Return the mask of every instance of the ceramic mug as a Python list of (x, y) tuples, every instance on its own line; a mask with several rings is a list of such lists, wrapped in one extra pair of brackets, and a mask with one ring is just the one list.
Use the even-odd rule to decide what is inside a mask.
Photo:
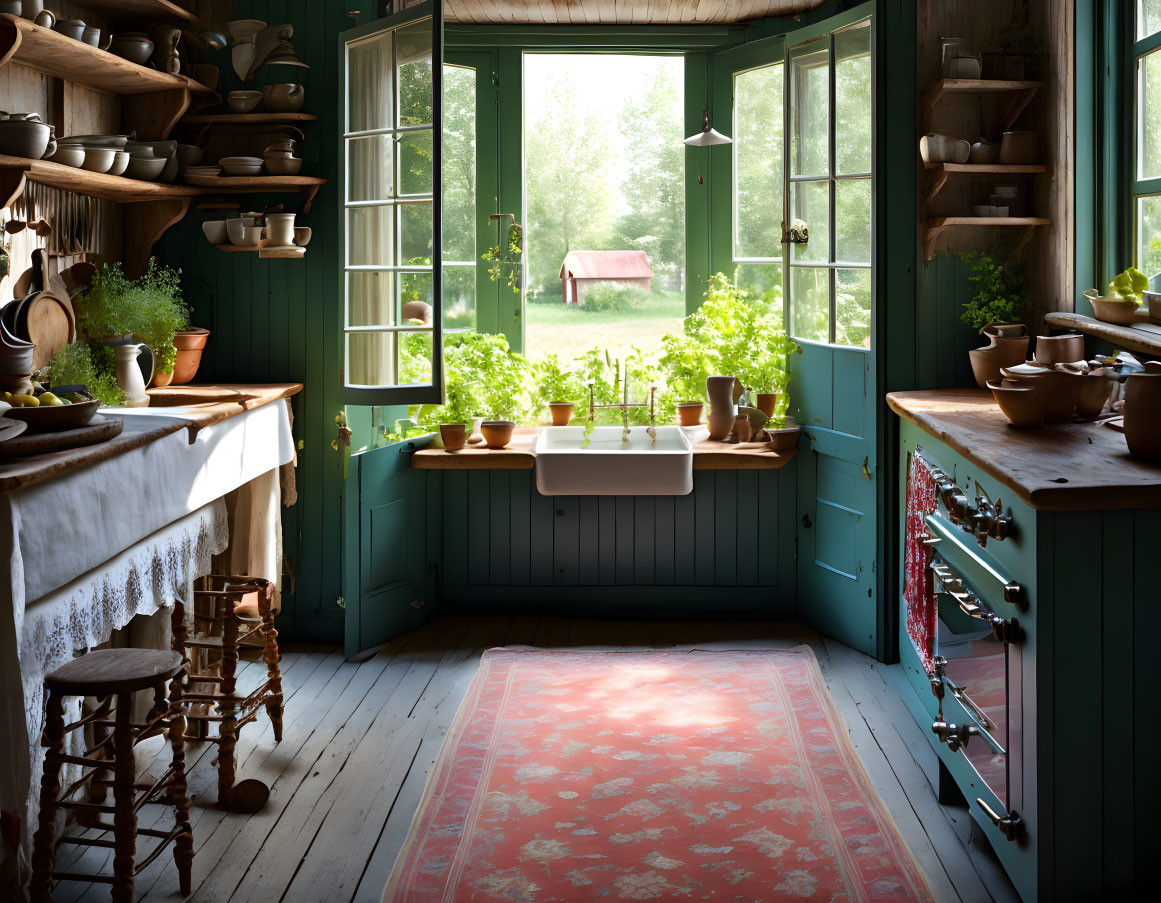
[(270, 245), (282, 247), (294, 246), (294, 227), (295, 213), (283, 213), (281, 214), (266, 214), (268, 240)]

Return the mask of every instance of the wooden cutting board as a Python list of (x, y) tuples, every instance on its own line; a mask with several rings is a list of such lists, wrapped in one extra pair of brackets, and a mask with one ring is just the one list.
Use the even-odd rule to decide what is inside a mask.
[(75, 338), (75, 328), (71, 304), (66, 294), (63, 298), (50, 291), (43, 291), (32, 296), (25, 304), (19, 315), (20, 335), (36, 345), (33, 355), (33, 367), (38, 369), (48, 364), (59, 349), (68, 344)]
[(0, 460), (8, 460), (76, 448), (103, 442), (120, 434), (123, 428), (123, 418), (98, 414), (87, 425), (75, 429), (49, 433), (25, 434), (0, 443)]

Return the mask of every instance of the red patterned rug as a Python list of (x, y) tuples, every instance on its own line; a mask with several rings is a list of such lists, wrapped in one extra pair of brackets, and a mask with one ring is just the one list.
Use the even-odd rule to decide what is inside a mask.
[(394, 901), (778, 900), (794, 899), (878, 901), (931, 900), (924, 878), (864, 771), (808, 646), (783, 651), (606, 653), (488, 650), (451, 727), (383, 899)]

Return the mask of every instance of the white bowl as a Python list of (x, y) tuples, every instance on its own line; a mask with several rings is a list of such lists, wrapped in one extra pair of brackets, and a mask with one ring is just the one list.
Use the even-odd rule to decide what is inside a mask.
[(255, 163), (229, 162), (226, 160), (221, 160), (221, 166), (226, 174), (233, 176), (256, 176), (262, 173), (263, 165), (261, 161)]
[(128, 140), (127, 136), (121, 135), (82, 135), (80, 136), (69, 136), (59, 139), (59, 144), (77, 144), (89, 147), (110, 147), (123, 150)]
[(125, 173), (127, 178), (149, 181), (155, 180), (161, 173), (167, 162), (166, 158), (130, 156)]
[(203, 233), (210, 242), (216, 245), (225, 243), (229, 240), (228, 233), (227, 224), (225, 220), (211, 220), (203, 223), (202, 226)]
[(230, 242), (237, 246), (248, 247), (258, 246), (262, 238), (263, 227), (259, 226), (243, 226), (234, 230), (230, 237)]
[(57, 163), (73, 167), (82, 167), (86, 156), (86, 151), (84, 147), (80, 145), (59, 145), (55, 154), (49, 158), (51, 162)]
[(231, 110), (237, 113), (248, 113), (254, 110), (261, 101), (263, 97), (262, 92), (246, 90), (231, 91), (227, 95), (227, 103)]
[(100, 173), (106, 173), (113, 166), (116, 151), (110, 147), (103, 147), (89, 146), (86, 150), (83, 168), (89, 171)]
[(126, 151), (114, 151), (114, 161), (108, 172), (111, 175), (123, 175), (127, 168), (130, 158), (130, 154)]

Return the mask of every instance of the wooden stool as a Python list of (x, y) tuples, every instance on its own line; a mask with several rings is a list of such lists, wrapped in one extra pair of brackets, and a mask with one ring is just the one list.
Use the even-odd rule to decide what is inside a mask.
[[(182, 896), (190, 894), (194, 850), (186, 782), (183, 739), (185, 724), (182, 695), (182, 657), (174, 651), (124, 648), (93, 651), (66, 664), (45, 677), (45, 686), (49, 693), (42, 744), (47, 748), (41, 786), (39, 822), (34, 840), (33, 873), (30, 887), (32, 903), (50, 903), (53, 879), (111, 883), (113, 903), (131, 903), (134, 896), (134, 879), (172, 840)], [(56, 842), (111, 848), (114, 852), (112, 876), (53, 872)], [(134, 745), (141, 740), (158, 734), (165, 730), (172, 748), (172, 765), (161, 778), (138, 795), (135, 783)], [(58, 809), (78, 810), (89, 816), (89, 826), (113, 832), (113, 840), (96, 837), (54, 837)], [(175, 811), (175, 827), (168, 831), (137, 827), (137, 811), (148, 802), (154, 802), (165, 791)], [(91, 724), (113, 728), (81, 756), (65, 754), (65, 734)], [(64, 696), (94, 696), (102, 701), (95, 711), (66, 727), (62, 702)], [(153, 687), (155, 701), (143, 724), (131, 723), (133, 692)], [(113, 805), (73, 800), (72, 795), (84, 785), (112, 786)], [(137, 834), (160, 838), (158, 846), (135, 868), (134, 861)], [(60, 790), (60, 767), (67, 762), (87, 770), (61, 795)], [(113, 823), (102, 820), (101, 813), (112, 813)], [(102, 777), (112, 770), (113, 780)]]
[[(257, 718), (259, 707), (264, 705), (271, 722), (275, 743), (282, 739), (283, 700), (277, 638), (272, 608), (274, 585), (265, 579), (245, 576), (210, 575), (200, 580), (194, 592), (194, 637), (190, 637), (183, 604), (177, 599), (173, 615), (173, 648), (188, 657), (186, 667), (190, 684), (202, 683), (217, 687), (213, 692), (187, 692), (186, 703), (212, 705), (215, 710), (186, 712), (193, 731), (186, 738), (218, 743), (218, 808), (235, 812), (256, 812), (264, 806), (269, 796), (269, 787), (254, 778), (236, 783), (235, 747), (240, 729)], [(236, 667), (241, 646), (260, 647), (267, 670), (267, 678), (249, 695), (239, 696), (236, 690)], [(218, 722), (218, 736), (209, 735), (209, 723)]]

